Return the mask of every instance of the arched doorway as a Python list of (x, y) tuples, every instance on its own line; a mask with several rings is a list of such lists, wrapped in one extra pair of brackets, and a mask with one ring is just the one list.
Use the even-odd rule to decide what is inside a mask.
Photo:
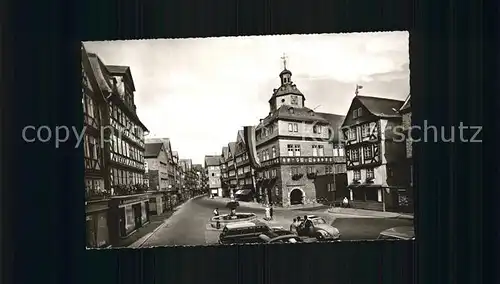
[(290, 204), (292, 205), (303, 204), (304, 194), (304, 192), (299, 188), (294, 188), (290, 193)]

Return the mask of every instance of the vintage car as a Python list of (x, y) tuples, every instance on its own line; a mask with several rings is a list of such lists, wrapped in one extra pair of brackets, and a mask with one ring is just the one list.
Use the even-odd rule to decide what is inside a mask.
[(394, 227), (383, 231), (379, 234), (378, 239), (385, 240), (415, 240), (415, 238), (414, 227), (410, 226), (402, 226), (398, 227)]
[(258, 243), (262, 243), (262, 239), (260, 237), (261, 234), (272, 234), (272, 229), (265, 224), (256, 220), (254, 221), (247, 221), (232, 223), (225, 225), (222, 232), (219, 236), (219, 244), (239, 244)]
[(314, 215), (307, 215), (307, 219), (311, 224), (310, 228), (306, 228), (306, 221), (302, 215), (296, 218), (301, 222), (297, 229), (297, 235), (307, 237), (311, 237), (315, 238), (320, 241), (335, 240), (340, 239), (340, 233), (338, 229), (330, 225), (322, 218), (318, 216)]

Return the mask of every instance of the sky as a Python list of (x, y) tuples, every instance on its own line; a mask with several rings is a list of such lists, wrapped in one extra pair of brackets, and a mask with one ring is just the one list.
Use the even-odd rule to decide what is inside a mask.
[(362, 85), (359, 95), (382, 97), (404, 100), (409, 92), (409, 45), (407, 32), (381, 32), (377, 33), (355, 33), (271, 36), (232, 37), (84, 42), (87, 51), (96, 53), (106, 65), (124, 65), (130, 67), (136, 89), (135, 100), (138, 116), (150, 131), (148, 137), (169, 137), (173, 150), (178, 152), (181, 159), (192, 159), (193, 163), (204, 164), (204, 155), (220, 155), (223, 146), (236, 139), (237, 131), (247, 125), (257, 125), (269, 112), (269, 100), (274, 89), (280, 86), (279, 74), (283, 69), (282, 55), (286, 53), (287, 67), (292, 73), (292, 80), (305, 96), (305, 106), (317, 111), (345, 115), (353, 98), (356, 84)]

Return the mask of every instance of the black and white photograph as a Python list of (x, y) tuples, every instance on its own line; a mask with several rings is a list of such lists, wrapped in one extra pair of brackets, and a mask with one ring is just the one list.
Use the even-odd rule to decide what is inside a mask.
[(81, 50), (84, 129), (82, 139), (85, 168), (85, 219), (87, 248), (140, 248), (166, 246), (335, 242), (362, 240), (415, 240), (413, 221), (414, 208), (409, 46), (409, 32), (387, 32), (254, 36), (172, 39), (96, 41), (82, 42)]

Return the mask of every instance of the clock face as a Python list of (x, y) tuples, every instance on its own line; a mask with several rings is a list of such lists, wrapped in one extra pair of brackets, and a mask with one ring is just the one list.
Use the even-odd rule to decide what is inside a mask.
[(292, 95), (291, 98), (291, 103), (295, 105), (298, 104), (298, 97), (294, 95)]

